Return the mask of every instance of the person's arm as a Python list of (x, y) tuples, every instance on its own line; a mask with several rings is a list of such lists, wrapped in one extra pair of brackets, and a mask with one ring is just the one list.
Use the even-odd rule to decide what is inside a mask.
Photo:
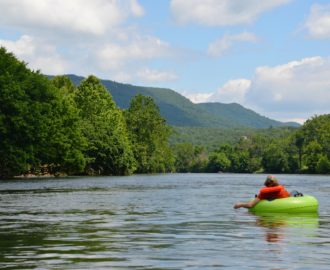
[(256, 198), (251, 201), (247, 202), (240, 202), (235, 204), (234, 207), (236, 209), (243, 207), (246, 208), (250, 208), (256, 205), (260, 200), (257, 196)]

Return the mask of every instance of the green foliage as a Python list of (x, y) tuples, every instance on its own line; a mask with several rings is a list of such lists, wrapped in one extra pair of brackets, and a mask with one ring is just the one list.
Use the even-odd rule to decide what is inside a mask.
[(209, 172), (228, 172), (231, 167), (231, 162), (228, 158), (225, 153), (221, 152), (215, 152), (210, 154), (209, 159), (207, 170)]
[[(216, 149), (204, 154), (206, 162), (200, 167), (196, 164), (193, 171), (204, 172), (216, 172), (220, 171), (227, 172), (245, 173), (262, 172), (276, 173), (285, 172), (289, 173), (299, 171), (298, 164), (298, 158), (297, 149), (292, 138), (292, 133), (280, 132), (276, 135), (268, 136), (263, 134), (270, 134), (257, 132), (248, 136), (243, 136), (237, 140), (237, 142), (230, 144), (223, 144)], [(192, 152), (192, 144), (186, 151), (186, 156), (176, 154), (176, 167), (180, 171), (191, 171), (189, 162), (193, 161)], [(180, 149), (182, 145), (190, 145), (186, 143), (187, 144), (178, 144), (173, 146), (174, 149)]]
[(172, 147), (175, 158), (175, 167), (177, 172), (201, 172), (206, 170), (206, 167), (208, 163), (208, 156), (206, 151), (204, 147), (196, 146), (191, 145), (193, 144), (187, 143), (181, 143)]
[(275, 143), (272, 143), (268, 146), (267, 146), (264, 152), (263, 158), (262, 160), (262, 164), (266, 172), (277, 173), (283, 173), (288, 172), (288, 162), (286, 153), (283, 150), (279, 145)]
[(319, 159), (317, 163), (316, 169), (317, 173), (324, 174), (329, 174), (330, 172), (330, 161), (328, 157), (324, 155), (322, 155)]
[[(38, 72), (33, 72), (3, 48), (0, 49), (0, 178), (12, 177), (24, 173), (41, 173), (39, 172), (78, 174), (84, 172), (90, 174), (123, 175), (135, 172), (145, 173), (177, 171), (182, 172), (236, 172), (249, 173), (254, 172), (287, 173), (304, 172), (330, 174), (330, 115), (316, 116), (310, 119), (300, 128), (292, 128), (288, 127), (260, 129), (242, 128), (242, 126), (250, 126), (281, 125), (245, 109), (237, 104), (213, 104), (195, 105), (180, 95), (169, 89), (138, 87), (105, 81), (106, 87), (93, 75), (82, 81), (74, 77), (74, 85), (68, 77), (59, 76), (50, 81)], [(122, 108), (129, 108), (123, 112), (118, 108), (108, 90), (118, 99)], [(173, 125), (186, 125), (186, 127), (169, 128), (163, 116)]]
[(210, 151), (214, 151), (219, 148), (219, 145), (227, 144), (234, 145), (240, 142), (241, 138), (250, 138), (254, 140), (260, 140), (254, 143), (256, 149), (264, 144), (266, 140), (273, 139), (277, 140), (282, 138), (287, 137), (294, 133), (298, 129), (294, 128), (282, 127), (277, 128), (259, 129), (237, 128), (233, 129), (225, 128), (213, 128), (191, 127), (173, 127), (174, 132), (172, 134), (170, 138), (170, 143), (174, 145), (182, 143), (190, 143), (194, 145), (206, 147)]
[(192, 172), (197, 172), (201, 171), (202, 172), (206, 171), (206, 169), (208, 162), (208, 156), (205, 148), (200, 146), (195, 146), (194, 149), (194, 157), (191, 169)]
[(298, 130), (295, 136), (297, 146), (299, 150), (301, 169), (302, 171), (310, 173), (330, 173), (327, 169), (327, 162), (330, 158), (330, 114), (316, 116), (306, 121), (304, 125)]
[(168, 143), (168, 140), (171, 130), (167, 125), (165, 119), (161, 116), (158, 108), (151, 97), (147, 97), (140, 95), (138, 95), (132, 99), (130, 106), (125, 112), (125, 116), (130, 138), (133, 145), (134, 156), (137, 162), (137, 172), (141, 173), (156, 172), (164, 172), (173, 170), (174, 159)]
[(260, 159), (252, 155), (251, 151), (254, 146), (251, 141), (244, 137), (234, 146), (227, 145), (223, 145), (217, 150), (214, 152), (218, 155), (220, 154), (228, 159), (229, 163), (223, 158), (222, 159), (223, 165), (221, 165), (226, 167), (223, 171), (246, 173), (254, 172), (260, 169)]
[(76, 105), (79, 110), (79, 114), (83, 121), (82, 124), (84, 135), (88, 142), (88, 146), (85, 153), (88, 159), (88, 163), (86, 172), (89, 174), (116, 175), (124, 175), (132, 173), (135, 168), (135, 162), (132, 151), (130, 142), (127, 135), (126, 126), (122, 113), (116, 106), (111, 96), (97, 78), (93, 76), (89, 76), (86, 80), (82, 81), (74, 93), (74, 98)]
[(55, 77), (52, 83), (56, 88), (58, 92), (58, 98), (57, 103), (53, 105), (54, 111), (51, 120), (54, 125), (50, 125), (48, 129), (49, 134), (48, 139), (50, 143), (53, 147), (49, 149), (44, 149), (43, 152), (45, 155), (52, 154), (57, 159), (53, 160), (49, 160), (49, 165), (53, 167), (50, 172), (53, 173), (58, 173), (65, 172), (71, 174), (81, 173), (84, 169), (86, 164), (86, 159), (84, 155), (84, 152), (87, 146), (87, 140), (83, 135), (82, 124), (82, 120), (79, 115), (79, 112), (74, 101), (73, 92), (75, 88), (68, 78), (60, 76), (59, 77)]
[(259, 128), (277, 127), (284, 126), (292, 126), (297, 127), (300, 125), (296, 123), (284, 123), (270, 119), (259, 114), (236, 103), (226, 104), (216, 102), (214, 103), (201, 103), (196, 105), (214, 115), (224, 123), (223, 126), (231, 127), (240, 126), (242, 127)]
[[(170, 89), (149, 87), (141, 87), (128, 84), (124, 84), (108, 80), (102, 80), (101, 82), (108, 90), (112, 95), (117, 105), (121, 108), (125, 109), (129, 107), (130, 102), (133, 97), (139, 94), (152, 97), (155, 103), (159, 108), (161, 114), (166, 120), (169, 125), (176, 126), (194, 127), (221, 128), (241, 128), (245, 127), (254, 128), (264, 128), (280, 126), (300, 126), (296, 123), (283, 123), (269, 119), (258, 114), (237, 104), (225, 104), (219, 103), (195, 104), (178, 93)], [(70, 74), (70, 78), (78, 85), (83, 78)]]
[[(0, 151), (0, 178), (10, 177), (27, 172), (38, 172), (42, 169), (55, 173), (59, 171), (79, 172), (84, 165), (84, 159), (81, 150), (83, 146), (83, 142), (80, 138), (80, 134), (73, 123), (78, 116), (68, 101), (63, 100), (57, 88), (53, 86), (47, 78), (37, 72), (30, 71), (25, 64), (19, 61), (11, 54), (6, 52), (5, 48), (0, 48), (0, 101), (1, 105), (0, 114), (0, 138), (1, 142)], [(71, 145), (71, 141), (75, 141), (75, 145)]]
[(322, 153), (322, 146), (316, 141), (310, 141), (304, 148), (304, 162), (305, 164), (308, 168), (308, 172), (311, 173), (316, 173), (317, 171), (317, 166), (319, 159), (323, 156)]
[(7, 53), (4, 48), (0, 48), (0, 133), (0, 178), (9, 177), (23, 172), (28, 169), (28, 161), (30, 161), (34, 158), (33, 151), (31, 144), (32, 139), (30, 134), (32, 131), (26, 124), (25, 118), (29, 112), (29, 109), (27, 101), (28, 97), (26, 93), (26, 86), (21, 84), (21, 82), (25, 83), (30, 75), (24, 63), (19, 62), (11, 53)]
[(186, 143), (180, 143), (182, 144), (178, 144), (173, 147), (173, 151), (175, 156), (175, 167), (177, 172), (188, 172), (191, 170), (195, 156), (195, 152), (194, 147), (192, 144)]
[(71, 95), (76, 91), (76, 87), (70, 79), (66, 76), (57, 76), (52, 79), (52, 81), (53, 85), (59, 89), (61, 91), (62, 95), (67, 96), (71, 94)]

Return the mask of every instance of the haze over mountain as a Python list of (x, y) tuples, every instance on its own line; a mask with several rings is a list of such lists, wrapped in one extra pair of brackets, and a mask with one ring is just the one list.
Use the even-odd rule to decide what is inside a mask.
[[(102, 84), (106, 87), (113, 97), (116, 103), (120, 108), (124, 109), (128, 108), (131, 98), (138, 94), (140, 94), (153, 97), (160, 110), (162, 115), (170, 125), (177, 126), (206, 127), (235, 128), (239, 127), (260, 128), (264, 128), (284, 126), (299, 126), (299, 124), (293, 122), (285, 123), (268, 118), (259, 114), (236, 103), (227, 104), (221, 103), (206, 103), (194, 104), (188, 99), (173, 90), (165, 88), (145, 87), (121, 83), (109, 80), (101, 80)], [(71, 79), (74, 84), (78, 85), (84, 78), (80, 76), (70, 74), (66, 75)]]

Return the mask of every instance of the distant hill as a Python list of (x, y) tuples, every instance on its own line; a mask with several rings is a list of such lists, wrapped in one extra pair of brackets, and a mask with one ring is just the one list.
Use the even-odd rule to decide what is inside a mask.
[[(251, 110), (245, 108), (238, 104), (207, 103), (195, 104), (175, 91), (165, 88), (143, 87), (120, 83), (109, 80), (101, 80), (102, 84), (106, 87), (113, 97), (116, 103), (120, 108), (125, 109), (129, 107), (130, 100), (136, 95), (140, 94), (153, 97), (156, 103), (159, 107), (162, 115), (170, 125), (177, 126), (203, 127), (232, 128), (246, 127), (253, 128), (264, 128), (284, 126), (300, 126), (296, 123), (284, 123), (262, 116)], [(84, 78), (76, 75), (66, 75), (71, 79), (74, 84), (78, 85)]]
[(299, 125), (298, 123), (290, 122), (285, 123), (268, 118), (242, 106), (242, 105), (235, 103), (226, 104), (222, 103), (201, 103), (196, 105), (208, 111), (213, 115), (217, 115), (225, 118), (228, 120), (236, 123), (243, 126), (248, 127), (260, 128), (275, 127), (289, 126), (298, 127)]

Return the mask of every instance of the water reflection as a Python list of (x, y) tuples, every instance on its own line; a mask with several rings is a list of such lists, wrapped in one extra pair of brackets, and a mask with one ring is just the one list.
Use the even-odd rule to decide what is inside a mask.
[(264, 213), (260, 214), (256, 213), (250, 213), (256, 217), (256, 225), (265, 229), (265, 240), (268, 242), (278, 242), (284, 239), (287, 234), (296, 232), (302, 237), (311, 237), (315, 236), (316, 229), (320, 228), (319, 227), (319, 217), (318, 213), (293, 214), (277, 213)]

